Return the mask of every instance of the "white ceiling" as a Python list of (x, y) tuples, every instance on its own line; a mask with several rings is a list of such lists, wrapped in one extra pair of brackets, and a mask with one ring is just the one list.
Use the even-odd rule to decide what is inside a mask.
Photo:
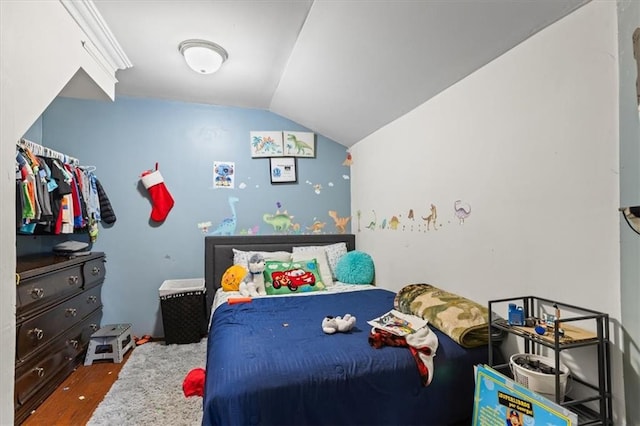
[[(95, 5), (134, 67), (117, 71), (116, 96), (132, 96), (261, 109), (272, 111), (348, 147), (416, 107), (547, 26), (585, 4), (590, 0), (238, 0), (159, 1), (147, 0), (94, 0)], [(189, 70), (178, 50), (178, 43), (191, 38), (206, 39), (222, 45), (230, 57), (216, 74), (201, 75)]]

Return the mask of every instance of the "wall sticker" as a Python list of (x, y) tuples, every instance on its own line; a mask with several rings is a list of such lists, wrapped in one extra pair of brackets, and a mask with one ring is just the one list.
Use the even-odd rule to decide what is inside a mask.
[(466, 219), (470, 216), (471, 212), (471, 205), (461, 200), (456, 200), (454, 204), (455, 215), (459, 220), (459, 225), (463, 225)]
[(228, 202), (232, 215), (232, 216), (224, 219), (220, 222), (214, 230), (209, 233), (209, 235), (234, 235), (236, 230), (237, 222), (237, 216), (235, 206), (236, 203), (239, 202), (239, 198), (235, 197), (228, 197)]
[(344, 166), (350, 167), (351, 166), (353, 162), (352, 158), (352, 154), (348, 151), (347, 151), (345, 160), (344, 161), (342, 164)]
[[(275, 232), (286, 232), (290, 230), (296, 230), (296, 226), (293, 221), (294, 215), (289, 215), (286, 210), (281, 213), (279, 209), (273, 214), (267, 213), (263, 214), (263, 221), (268, 224), (272, 226)], [(298, 224), (297, 228), (299, 228)]]
[(434, 230), (437, 230), (437, 226), (436, 222), (437, 218), (437, 209), (435, 205), (431, 203), (430, 208), (430, 214), (426, 217), (422, 217), (426, 224), (426, 230), (428, 231), (430, 228), (432, 225)]
[[(438, 210), (436, 204), (430, 203), (427, 208), (421, 214), (420, 209), (409, 208), (406, 217), (399, 213), (387, 217), (379, 218), (375, 209), (372, 209), (365, 228), (372, 231), (389, 229), (393, 231), (418, 232), (423, 232), (436, 231), (443, 228), (444, 224), (440, 220)], [(460, 225), (464, 224), (471, 214), (471, 207), (469, 203), (462, 200), (456, 200), (453, 204), (453, 215), (451, 220), (447, 220), (446, 223), (451, 224), (453, 220)], [(362, 210), (356, 209), (357, 232), (362, 232)]]
[(235, 163), (226, 161), (214, 161), (213, 170), (213, 184), (214, 188), (219, 188), (232, 189), (235, 187), (234, 182), (234, 177)]
[(343, 235), (346, 231), (347, 225), (351, 217), (339, 217), (337, 212), (333, 210), (329, 210), (331, 211), (328, 211), (328, 215), (334, 220), (334, 224), (338, 233)]

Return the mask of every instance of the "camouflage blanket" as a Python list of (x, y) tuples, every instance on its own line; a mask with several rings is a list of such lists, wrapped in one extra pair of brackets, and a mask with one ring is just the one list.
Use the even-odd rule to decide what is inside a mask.
[(428, 284), (410, 284), (402, 288), (397, 294), (394, 301), (394, 308), (401, 312), (418, 316), (427, 320), (430, 324), (446, 334), (463, 347), (472, 348), (488, 344), (488, 311), (487, 307), (455, 294), (440, 289)]

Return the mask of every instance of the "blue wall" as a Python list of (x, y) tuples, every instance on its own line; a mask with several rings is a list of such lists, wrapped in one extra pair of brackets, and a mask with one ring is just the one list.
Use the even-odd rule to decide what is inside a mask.
[[(100, 226), (100, 233), (92, 250), (107, 253), (107, 275), (102, 293), (104, 306), (103, 323), (133, 322), (135, 334), (163, 335), (158, 289), (164, 280), (204, 276), (204, 233), (196, 224), (211, 221), (213, 227), (232, 215), (228, 197), (236, 197), (237, 227), (235, 233), (252, 232), (262, 234), (279, 233), (262, 220), (264, 214), (287, 211), (299, 228), (288, 232), (309, 233), (313, 222), (326, 223), (321, 233), (336, 233), (336, 228), (327, 211), (336, 210), (339, 216), (349, 216), (350, 202), (349, 168), (342, 165), (347, 148), (316, 134), (316, 158), (297, 158), (298, 184), (274, 185), (270, 184), (269, 159), (251, 159), (249, 131), (309, 130), (289, 120), (266, 111), (145, 99), (121, 98), (114, 103), (63, 98), (58, 98), (44, 112), (41, 124), (42, 144), (80, 159), (83, 166), (96, 166), (95, 173), (106, 190), (118, 219), (113, 226)], [(149, 220), (151, 201), (139, 178), (143, 171), (154, 168), (156, 161), (175, 203), (165, 222), (159, 225)], [(213, 188), (213, 161), (235, 162), (235, 189)], [(43, 236), (18, 239), (19, 244), (47, 239)]]

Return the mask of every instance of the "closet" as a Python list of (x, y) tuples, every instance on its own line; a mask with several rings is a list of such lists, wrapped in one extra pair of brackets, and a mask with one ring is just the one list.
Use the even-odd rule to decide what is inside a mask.
[(64, 234), (87, 233), (92, 242), (96, 240), (98, 235), (97, 223), (103, 221), (108, 224), (114, 223), (116, 218), (105, 190), (94, 173), (95, 167), (79, 166), (79, 160), (22, 138), (17, 145), (16, 156), (16, 224), (18, 233), (30, 235), (49, 234), (59, 235)]
[(16, 332), (14, 406), (16, 424), (20, 423), (52, 393), (61, 382), (83, 361), (91, 335), (100, 328), (102, 315), (101, 289), (106, 275), (106, 257), (104, 253), (87, 250), (63, 252), (51, 249), (22, 255), (24, 248), (34, 237), (49, 241), (51, 247), (61, 239), (95, 241), (98, 236), (98, 223), (106, 216), (111, 223), (116, 219), (105, 194), (99, 194), (96, 184), (100, 183), (90, 167), (82, 167), (77, 159), (24, 139), (16, 145), (16, 223), (18, 255), (16, 261)]

